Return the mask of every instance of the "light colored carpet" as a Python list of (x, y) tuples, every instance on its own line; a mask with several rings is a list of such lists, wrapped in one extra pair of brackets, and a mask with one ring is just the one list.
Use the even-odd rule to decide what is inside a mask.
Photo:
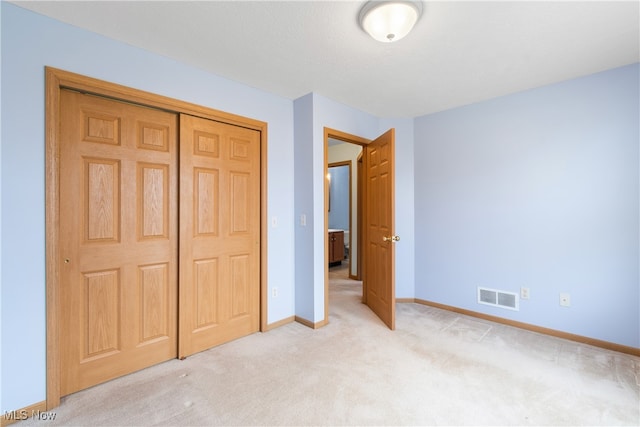
[(345, 279), (345, 267), (331, 270), (330, 324), (316, 331), (294, 322), (267, 333), (258, 333), (195, 355), (183, 361), (173, 360), (66, 397), (55, 411), (56, 421), (28, 420), (20, 425), (276, 425), (640, 425), (640, 358), (546, 336), (415, 304), (397, 304), (397, 331), (389, 331), (360, 301), (361, 283)]

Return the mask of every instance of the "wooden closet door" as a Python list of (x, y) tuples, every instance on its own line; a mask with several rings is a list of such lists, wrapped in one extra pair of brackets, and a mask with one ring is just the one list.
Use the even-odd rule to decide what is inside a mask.
[(258, 131), (186, 115), (180, 115), (180, 330), (179, 357), (184, 357), (259, 330), (260, 302), (260, 135)]
[(175, 114), (64, 90), (61, 94), (60, 155), (60, 297), (61, 394), (65, 395), (177, 356), (177, 213), (177, 118)]

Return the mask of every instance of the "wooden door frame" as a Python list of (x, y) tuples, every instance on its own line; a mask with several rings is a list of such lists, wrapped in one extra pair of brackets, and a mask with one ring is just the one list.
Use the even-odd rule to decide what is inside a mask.
[(362, 222), (360, 216), (360, 212), (362, 212), (363, 206), (363, 171), (364, 173), (363, 164), (363, 149), (358, 156), (356, 161), (357, 177), (357, 203), (358, 221), (356, 226), (357, 232), (357, 240), (358, 256), (356, 260), (357, 264), (356, 275), (350, 278), (361, 281), (362, 279), (362, 262), (361, 249), (363, 246), (363, 231)]
[(60, 259), (59, 238), (60, 213), (59, 184), (59, 145), (60, 91), (64, 89), (76, 90), (83, 93), (97, 95), (118, 101), (132, 103), (179, 114), (186, 114), (256, 130), (260, 132), (261, 153), (260, 190), (261, 197), (260, 216), (260, 331), (267, 331), (267, 288), (267, 151), (267, 123), (233, 114), (108, 82), (50, 67), (45, 67), (45, 183), (46, 197), (45, 203), (46, 287), (46, 318), (47, 322), (46, 335), (46, 410), (59, 406), (61, 397), (60, 382), (60, 299), (59, 266)]
[[(324, 126), (324, 187), (324, 233), (325, 237), (323, 238), (324, 242), (324, 318), (323, 325), (329, 322), (329, 275), (328, 258), (329, 252), (327, 235), (328, 231), (328, 199), (329, 195), (328, 190), (328, 182), (326, 178), (328, 174), (328, 154), (329, 138), (339, 140), (348, 143), (359, 145), (364, 147), (369, 144), (371, 140), (330, 128)], [(357, 252), (362, 256), (361, 247), (359, 247)], [(358, 212), (359, 219), (362, 212)], [(351, 216), (350, 221), (351, 224)]]

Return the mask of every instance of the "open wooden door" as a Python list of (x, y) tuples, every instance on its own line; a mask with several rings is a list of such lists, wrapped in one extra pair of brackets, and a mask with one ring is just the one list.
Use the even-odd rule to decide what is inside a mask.
[(365, 178), (363, 222), (364, 226), (363, 269), (363, 300), (390, 329), (395, 329), (395, 287), (394, 242), (400, 239), (394, 235), (394, 154), (395, 130), (391, 129), (364, 147), (364, 174)]

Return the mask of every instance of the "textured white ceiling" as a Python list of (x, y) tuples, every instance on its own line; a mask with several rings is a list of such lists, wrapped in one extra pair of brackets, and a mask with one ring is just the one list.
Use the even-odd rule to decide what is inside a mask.
[(364, 1), (126, 1), (119, 2), (107, 1), (13, 1), (19, 6), (177, 60), (259, 89), (293, 99), (314, 92), (381, 117), (412, 117), (443, 110), (640, 61), (640, 1), (586, 1), (487, 2), (483, 1), (426, 1), (422, 18), (407, 37), (393, 44), (382, 44), (371, 39), (357, 25), (357, 15)]

